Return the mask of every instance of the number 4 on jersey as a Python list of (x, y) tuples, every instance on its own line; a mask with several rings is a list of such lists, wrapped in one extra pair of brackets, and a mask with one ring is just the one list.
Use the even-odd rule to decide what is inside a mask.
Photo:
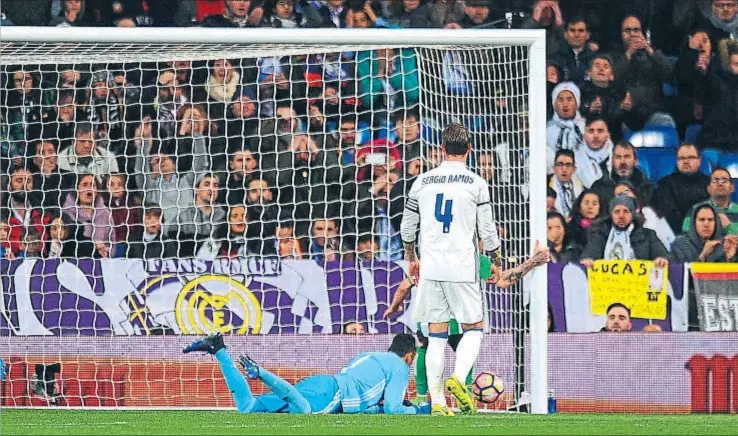
[(453, 219), (452, 210), (453, 200), (446, 200), (444, 205), (444, 195), (440, 193), (436, 195), (435, 212), (435, 217), (437, 221), (443, 223), (443, 233), (450, 233), (450, 226)]

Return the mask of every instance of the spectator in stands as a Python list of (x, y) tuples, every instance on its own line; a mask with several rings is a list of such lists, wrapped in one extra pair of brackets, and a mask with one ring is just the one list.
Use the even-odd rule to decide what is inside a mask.
[(11, 260), (15, 259), (15, 256), (9, 248), (10, 242), (9, 238), (10, 230), (10, 226), (8, 222), (8, 218), (3, 212), (0, 216), (0, 259), (7, 259)]
[(174, 256), (177, 250), (176, 243), (168, 239), (164, 233), (162, 223), (163, 213), (161, 208), (154, 204), (150, 204), (145, 207), (143, 222), (143, 230), (134, 236), (137, 238), (129, 241), (127, 257), (131, 258), (154, 259), (168, 258)]
[(608, 205), (613, 196), (613, 191), (617, 183), (624, 181), (629, 182), (640, 194), (644, 205), (651, 205), (654, 189), (653, 184), (640, 169), (636, 167), (637, 163), (636, 148), (630, 143), (624, 140), (619, 142), (613, 147), (612, 164), (612, 170), (609, 176), (600, 178), (590, 187), (599, 193), (604, 203)]
[(184, 88), (180, 86), (174, 70), (167, 69), (160, 72), (157, 82), (157, 89), (158, 91), (153, 104), (156, 109), (156, 117), (159, 126), (163, 132), (163, 137), (171, 137), (175, 135), (176, 129), (177, 114), (179, 110), (188, 100), (190, 96), (183, 92)]
[(177, 137), (176, 139), (178, 159), (178, 167), (180, 171), (192, 171), (199, 173), (210, 170), (219, 171), (224, 170), (226, 166), (226, 139), (219, 136), (209, 121), (205, 110), (202, 105), (183, 104), (178, 111)]
[(340, 197), (330, 194), (341, 191), (341, 170), (338, 164), (338, 155), (335, 150), (323, 150), (318, 147), (314, 140), (307, 135), (294, 135), (288, 150), (282, 150), (278, 159), (278, 170), (279, 203), (295, 204), (295, 211), (299, 218), (308, 219), (311, 207), (327, 208), (332, 214), (339, 215)]
[(306, 20), (305, 27), (318, 28), (345, 28), (348, 11), (344, 4), (345, 0), (310, 0), (302, 10), (303, 15)]
[(318, 216), (314, 218), (310, 229), (311, 241), (309, 253), (309, 257), (321, 264), (329, 262), (340, 261), (342, 257), (342, 246), (338, 227), (335, 219)]
[(88, 13), (85, 0), (61, 0), (61, 10), (58, 16), (52, 18), (48, 23), (49, 26), (69, 27), (70, 26), (90, 26), (95, 24), (94, 20)]
[(280, 258), (287, 259), (304, 259), (305, 257), (304, 251), (299, 241), (295, 236), (295, 226), (293, 222), (287, 221), (283, 221), (278, 226), (276, 232), (277, 251)]
[(692, 220), (695, 224), (683, 235), (676, 238), (672, 248), (672, 253), (676, 261), (681, 263), (696, 262), (736, 262), (736, 243), (738, 239), (738, 235), (731, 235), (725, 236), (723, 227), (715, 208), (708, 203), (703, 203), (695, 208)]
[(546, 54), (549, 59), (557, 56), (567, 44), (564, 35), (564, 20), (559, 5), (558, 0), (536, 0), (532, 2), (533, 4), (532, 13), (527, 20), (522, 26), (523, 28), (546, 29)]
[(464, 3), (460, 0), (429, 0), (427, 4), (428, 12), (428, 16), (430, 23), (430, 27), (437, 28), (447, 27), (454, 28), (458, 28), (459, 27), (457, 23), (464, 18), (465, 12)]
[(555, 203), (555, 210), (563, 216), (567, 221), (570, 217), (571, 210), (575, 201), (580, 195), (585, 188), (581, 180), (574, 174), (577, 169), (574, 152), (567, 149), (561, 149), (556, 152), (554, 167), (554, 174), (549, 177), (548, 187), (554, 190), (557, 195), (557, 199)]
[(389, 17), (389, 13), (383, 15), (383, 11), (387, 9), (383, 4), (375, 1), (368, 0), (362, 5), (359, 0), (356, 4), (349, 8), (346, 17), (346, 28), (393, 28), (398, 27), (384, 18), (385, 15)]
[[(163, 211), (163, 232), (166, 236), (176, 229), (177, 218), (182, 210), (194, 203), (194, 178), (193, 173), (187, 173), (181, 174), (177, 172), (176, 157), (172, 151), (171, 141), (157, 144), (153, 147), (149, 159), (150, 173), (144, 173), (140, 169), (137, 173), (142, 174), (140, 186), (144, 189), (144, 203), (157, 203)], [(142, 168), (142, 162), (136, 168)]]
[(352, 321), (345, 324), (343, 328), (343, 334), (348, 335), (361, 335), (366, 334), (366, 330), (363, 323)]
[[(282, 215), (292, 215), (293, 204), (278, 204), (274, 199), (274, 195), (268, 181), (262, 178), (253, 178), (248, 184), (248, 191), (246, 201), (248, 208), (249, 220), (252, 224), (248, 228), (247, 237), (254, 240), (265, 239), (271, 240), (276, 233), (280, 210), (282, 211)], [(268, 247), (264, 246), (265, 251)]]
[(565, 263), (578, 261), (581, 251), (581, 247), (573, 241), (572, 235), (568, 232), (565, 218), (559, 212), (549, 212), (547, 216), (547, 233), (548, 245), (551, 252), (552, 261), (557, 262)]
[[(397, 215), (401, 215), (403, 209), (390, 210), (390, 193), (400, 177), (396, 169), (388, 169), (383, 166), (374, 166), (372, 182), (366, 181), (358, 187), (360, 198), (358, 209), (359, 219), (359, 233), (369, 232), (377, 234), (379, 239), (379, 251), (377, 255), (380, 260), (401, 260), (403, 256), (402, 242), (400, 236), (398, 227), (393, 226), (392, 219)], [(368, 195), (362, 193), (368, 191)]]
[(707, 65), (698, 59), (695, 67), (700, 71), (697, 87), (703, 96), (706, 110), (703, 129), (698, 144), (702, 148), (715, 148), (730, 152), (738, 152), (738, 123), (734, 123), (738, 116), (738, 41), (724, 40), (719, 43), (719, 56)]
[[(400, 228), (402, 217), (402, 213), (398, 212), (404, 210), (406, 196), (417, 177), (423, 170), (423, 160), (419, 151), (415, 153), (406, 155), (405, 159), (404, 175), (398, 178), (397, 182), (393, 184), (390, 193), (390, 203), (389, 208), (391, 225), (395, 228)], [(496, 184), (490, 183), (490, 190), (495, 190), (501, 188)], [(480, 167), (480, 174), (486, 175)], [(492, 174), (490, 170), (489, 176), (491, 181)], [(498, 201), (496, 197), (493, 201)]]
[(391, 5), (391, 9), (392, 15), (390, 21), (397, 26), (404, 28), (429, 28), (431, 24), (428, 9), (423, 0), (392, 0)]
[(581, 17), (573, 17), (567, 21), (564, 35), (566, 43), (560, 45), (559, 53), (554, 54), (562, 60), (564, 68), (568, 71), (570, 81), (581, 87), (584, 81), (586, 74), (595, 55), (595, 51), (593, 51), (589, 45), (590, 35), (586, 20)]
[(411, 154), (419, 153), (421, 145), (420, 142), (420, 118), (417, 109), (405, 110), (399, 110), (393, 113), (392, 121), (394, 126), (394, 130), (397, 137), (395, 144), (399, 152), (402, 159), (405, 159), (406, 155)]
[(643, 228), (635, 218), (636, 214), (636, 202), (632, 198), (622, 195), (613, 198), (609, 204), (610, 216), (590, 228), (587, 243), (581, 255), (581, 264), (588, 268), (592, 267), (595, 259), (616, 260), (652, 260), (657, 267), (667, 267), (670, 255), (653, 230)]
[(255, 92), (253, 89), (247, 86), (241, 86), (237, 92), (233, 101), (228, 106), (225, 121), (219, 131), (224, 133), (229, 142), (235, 139), (236, 142), (242, 142), (244, 137), (247, 140), (258, 137), (259, 125), (259, 120), (258, 105)]
[(68, 215), (63, 215), (52, 220), (49, 227), (49, 238), (47, 258), (91, 258), (95, 256), (96, 250), (95, 244), (90, 240)]
[(615, 76), (626, 86), (626, 97), (621, 105), (622, 109), (629, 113), (627, 123), (632, 130), (639, 130), (647, 124), (658, 125), (675, 125), (672, 117), (664, 112), (664, 104), (662, 90), (662, 86), (665, 81), (671, 80), (673, 73), (673, 68), (671, 64), (661, 51), (653, 48), (645, 36), (639, 19), (632, 15), (627, 17), (622, 21), (621, 30), (623, 49), (611, 54), (615, 69)]
[(614, 72), (612, 60), (608, 54), (596, 53), (592, 60), (587, 75), (587, 79), (580, 85), (582, 97), (581, 114), (588, 120), (598, 117), (604, 119), (611, 134), (618, 140), (622, 135), (622, 126), (624, 111), (620, 106), (626, 96), (623, 88), (617, 84)]
[(586, 189), (579, 197), (572, 207), (568, 229), (568, 233), (570, 233), (575, 243), (582, 247), (586, 246), (590, 227), (600, 219), (606, 216), (606, 209), (599, 194), (594, 190)]
[(176, 230), (173, 237), (179, 244), (177, 256), (182, 257), (192, 256), (204, 249), (208, 251), (213, 251), (203, 245), (212, 244), (219, 226), (226, 222), (226, 211), (218, 203), (220, 183), (217, 176), (212, 173), (203, 173), (197, 176), (194, 186), (194, 202), (180, 209), (176, 219)]
[(587, 120), (584, 135), (584, 143), (576, 150), (575, 155), (578, 163), (576, 174), (585, 187), (589, 188), (597, 181), (611, 173), (613, 148), (614, 148), (607, 123), (601, 118), (595, 116)]
[(118, 165), (116, 158), (107, 150), (98, 146), (96, 136), (93, 130), (92, 124), (87, 122), (80, 122), (76, 125), (74, 141), (72, 146), (60, 152), (58, 156), (58, 164), (60, 169), (77, 174), (92, 174), (100, 181), (104, 175), (112, 173), (119, 172)]
[(478, 27), (493, 28), (500, 21), (500, 17), (495, 13), (493, 13), (489, 0), (464, 0), (465, 10), (465, 16), (460, 20), (457, 23), (460, 28), (474, 28)]
[(628, 307), (621, 303), (613, 303), (606, 309), (606, 324), (602, 331), (609, 332), (629, 332), (632, 330), (631, 311)]
[(547, 213), (554, 212), (555, 212), (555, 204), (557, 199), (557, 195), (555, 191), (551, 188), (547, 186), (547, 194), (546, 209)]
[(635, 218), (644, 228), (653, 230), (657, 235), (659, 239), (666, 248), (670, 249), (676, 237), (667, 220), (661, 215), (659, 211), (643, 203), (643, 199), (639, 195), (637, 189), (633, 185), (626, 181), (621, 181), (615, 187), (613, 191), (614, 196), (624, 195), (629, 197), (636, 201), (636, 209), (637, 213)]
[(583, 142), (583, 135), (585, 128), (585, 122), (579, 112), (579, 107), (581, 99), (581, 94), (579, 89), (573, 82), (564, 82), (558, 84), (554, 89), (552, 93), (552, 100), (554, 108), (554, 114), (552, 119), (547, 122), (547, 137), (549, 173), (553, 172), (553, 163), (556, 151), (560, 149), (577, 150)]
[(22, 249), (18, 254), (17, 258), (28, 259), (37, 258), (41, 258), (43, 254), (44, 245), (41, 237), (41, 233), (32, 227), (26, 227), (23, 232), (21, 245)]
[(9, 84), (0, 93), (4, 113), (5, 123), (7, 123), (7, 141), (9, 141), (9, 150), (3, 150), (3, 155), (14, 159), (26, 155), (25, 142), (40, 137), (42, 130), (42, 123), (49, 115), (43, 111), (44, 97), (40, 84), (40, 78), (37, 73), (19, 68), (7, 75)]
[(94, 243), (96, 248), (96, 256), (107, 258), (111, 256), (111, 247), (116, 241), (112, 228), (113, 222), (111, 212), (105, 204), (104, 200), (100, 193), (99, 184), (94, 174), (76, 174), (76, 189), (68, 194), (62, 208), (62, 213), (78, 226), (82, 228), (84, 236), (91, 239)]
[(120, 102), (117, 96), (113, 90), (116, 85), (111, 74), (106, 70), (93, 71), (89, 87), (90, 93), (86, 108), (86, 119), (92, 123), (98, 136), (97, 140), (106, 139), (110, 142), (107, 148), (108, 152), (115, 152), (119, 149), (113, 146), (117, 145), (121, 147), (117, 141), (123, 136), (123, 121), (120, 112)]
[(234, 62), (227, 59), (221, 59), (209, 62), (210, 74), (205, 84), (205, 88), (208, 98), (208, 115), (210, 119), (218, 122), (224, 119), (226, 107), (234, 98), (241, 82), (241, 75), (233, 66)]
[[(723, 227), (727, 234), (738, 235), (738, 203), (731, 201), (731, 197), (734, 191), (734, 186), (730, 172), (723, 168), (714, 168), (710, 176), (710, 182), (707, 188), (709, 199), (705, 202), (694, 205), (697, 207), (704, 203), (710, 204), (716, 211)], [(694, 207), (685, 218), (681, 229), (685, 233), (689, 232), (692, 225), (691, 220), (694, 213)]]
[(228, 178), (226, 184), (226, 201), (228, 205), (245, 204), (246, 200), (246, 194), (250, 182), (260, 176), (258, 165), (258, 154), (253, 153), (250, 148), (242, 143), (238, 145), (234, 143), (228, 153), (230, 157)]
[(43, 128), (43, 132), (42, 136), (47, 139), (59, 141), (59, 146), (56, 151), (68, 148), (73, 142), (76, 122), (82, 118), (78, 115), (74, 92), (70, 90), (60, 90), (57, 96), (56, 119), (54, 122), (46, 123)]
[(197, 258), (205, 260), (213, 260), (219, 257), (233, 258), (236, 257), (245, 257), (249, 255), (249, 245), (246, 237), (246, 233), (249, 223), (245, 205), (234, 205), (229, 207), (227, 222), (219, 225), (215, 233), (197, 252)]
[(207, 16), (200, 24), (203, 27), (234, 27), (238, 28), (249, 27), (254, 27), (262, 21), (264, 12), (260, 2), (253, 0), (224, 0), (225, 8), (221, 14)]
[(301, 14), (295, 11), (294, 0), (266, 0), (264, 7), (264, 16), (261, 27), (284, 28), (297, 28), (302, 27), (305, 22)]
[(403, 49), (383, 48), (370, 51), (362, 51), (357, 54), (356, 67), (361, 102), (366, 109), (378, 110), (384, 108), (390, 111), (403, 107), (408, 108), (417, 104), (419, 100), (419, 81), (416, 58), (412, 49)]
[(653, 198), (655, 208), (661, 211), (675, 233), (681, 233), (684, 219), (687, 214), (695, 204), (705, 201), (708, 197), (707, 189), (710, 182), (710, 177), (700, 171), (701, 158), (699, 150), (694, 144), (681, 144), (677, 151), (677, 164), (673, 173), (663, 178), (659, 182)]
[(41, 201), (40, 205), (47, 209), (58, 209), (61, 205), (61, 200), (66, 197), (67, 191), (69, 189), (70, 175), (68, 172), (61, 170), (58, 166), (57, 143), (52, 139), (35, 141), (33, 146), (35, 153), (32, 160), (33, 164), (33, 185), (37, 188), (38, 192), (37, 196)]
[(35, 191), (34, 181), (31, 171), (25, 167), (15, 167), (10, 171), (8, 184), (6, 188), (7, 196), (7, 202), (4, 206), (4, 214), (8, 216), (9, 235), (7, 248), (14, 256), (18, 256), (23, 248), (23, 237), (26, 233), (26, 229), (31, 228), (38, 232), (43, 242), (47, 239), (46, 228), (52, 217), (41, 209)]
[(684, 5), (681, 27), (685, 29), (691, 29), (696, 28), (705, 29), (709, 35), (713, 48), (716, 52), (719, 41), (726, 39), (734, 39), (738, 38), (738, 1), (734, 0), (711, 0), (711, 11), (705, 17), (699, 7), (699, 3), (690, 1), (688, 5)]
[(128, 179), (127, 175), (123, 173), (114, 173), (105, 177), (103, 181), (103, 186), (106, 190), (101, 194), (103, 195), (104, 203), (111, 212), (114, 238), (117, 243), (111, 257), (126, 257), (127, 247), (128, 242), (138, 238), (136, 236), (143, 232), (143, 210), (136, 196), (129, 193), (126, 187)]
[(676, 103), (671, 110), (678, 122), (679, 132), (683, 136), (689, 124), (703, 121), (705, 100), (704, 87), (697, 85), (708, 66), (714, 63), (719, 65), (719, 60), (715, 61), (716, 56), (712, 52), (712, 45), (708, 33), (702, 29), (696, 29), (691, 31), (681, 49), (675, 68), (675, 76), (678, 88), (678, 96), (676, 96)]
[(365, 233), (358, 236), (357, 249), (357, 258), (363, 262), (371, 262), (375, 260), (382, 260), (380, 257), (380, 247), (377, 235), (369, 233)]

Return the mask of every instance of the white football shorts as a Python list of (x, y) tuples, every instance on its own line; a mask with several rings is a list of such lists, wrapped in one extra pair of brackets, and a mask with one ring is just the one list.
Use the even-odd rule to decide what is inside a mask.
[(472, 324), (483, 321), (483, 312), (484, 308), (481, 283), (446, 282), (421, 279), (418, 288), (418, 292), (414, 305), (413, 316), (415, 322), (442, 323), (448, 322), (453, 318), (461, 324)]

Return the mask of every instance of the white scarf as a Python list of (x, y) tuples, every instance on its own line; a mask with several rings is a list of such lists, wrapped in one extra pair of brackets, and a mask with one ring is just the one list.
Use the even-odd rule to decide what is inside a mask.
[(226, 76), (226, 83), (219, 83), (212, 74), (208, 79), (206, 85), (206, 89), (208, 96), (214, 100), (226, 103), (231, 102), (236, 91), (239, 85), (240, 75), (235, 71), (233, 71), (229, 81)]
[(583, 142), (583, 133), (585, 129), (585, 123), (581, 115), (578, 111), (573, 119), (564, 120), (555, 112), (547, 127), (547, 134), (548, 146), (556, 150), (561, 149), (567, 149), (574, 150), (578, 149)]
[(552, 187), (557, 194), (556, 203), (555, 201), (556, 210), (562, 214), (567, 219), (569, 218), (574, 201), (576, 200), (583, 190), (583, 185), (574, 175), (570, 182), (561, 182), (555, 175), (552, 179)]
[(604, 174), (602, 170), (601, 163), (606, 162), (607, 171), (610, 172), (612, 167), (612, 159), (613, 143), (609, 139), (604, 146), (597, 150), (592, 149), (585, 143), (577, 150), (576, 155), (577, 169), (576, 174), (582, 181), (585, 187), (590, 188), (594, 182), (602, 178)]
[(631, 224), (626, 230), (619, 230), (613, 223), (604, 252), (604, 260), (631, 260), (635, 259), (635, 254), (631, 245), (630, 238), (635, 224)]

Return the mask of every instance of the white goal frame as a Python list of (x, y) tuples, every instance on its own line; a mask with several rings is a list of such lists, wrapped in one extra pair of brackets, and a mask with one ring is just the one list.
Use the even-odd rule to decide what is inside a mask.
[[(11, 27), (0, 28), (0, 43), (72, 43), (185, 44), (240, 44), (321, 45), (385, 45), (414, 47), (421, 46), (497, 46), (506, 45), (527, 46), (529, 57), (529, 78), (528, 97), (530, 154), (529, 165), (529, 207), (531, 252), (535, 241), (546, 242), (546, 194), (544, 188), (546, 180), (545, 158), (546, 154), (545, 134), (547, 89), (545, 79), (545, 30), (531, 30), (371, 29), (262, 29), (188, 28), (103, 28), (65, 27)], [(531, 413), (547, 414), (548, 379), (547, 354), (547, 321), (548, 317), (547, 268), (543, 266), (535, 269), (526, 280), (531, 281), (530, 316), (530, 361)]]

